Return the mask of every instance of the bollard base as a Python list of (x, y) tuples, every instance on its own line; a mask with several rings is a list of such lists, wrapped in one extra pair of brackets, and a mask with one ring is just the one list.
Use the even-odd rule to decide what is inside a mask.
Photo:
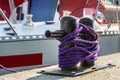
[(37, 72), (39, 73), (46, 74), (53, 75), (66, 76), (73, 77), (85, 74), (99, 70), (104, 69), (109, 67), (113, 67), (116, 65), (110, 64), (100, 64), (102, 65), (97, 65), (90, 68), (87, 68), (81, 67), (77, 70), (64, 71), (60, 69), (46, 70), (42, 70), (41, 72)]

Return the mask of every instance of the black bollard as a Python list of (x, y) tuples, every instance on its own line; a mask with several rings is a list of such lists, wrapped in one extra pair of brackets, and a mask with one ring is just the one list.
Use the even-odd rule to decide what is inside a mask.
[[(64, 16), (66, 17), (62, 17), (60, 21), (60, 26), (61, 30), (51, 31), (47, 30), (45, 33), (45, 36), (48, 37), (53, 38), (62, 37), (69, 33), (70, 33), (76, 28), (76, 24), (74, 23), (76, 23), (76, 19), (72, 17), (68, 16)], [(84, 24), (87, 26), (93, 27), (93, 21), (89, 18), (83, 18), (78, 22)], [(81, 66), (84, 67), (90, 67), (94, 65), (94, 61), (92, 60), (84, 60), (86, 61), (81, 61)], [(81, 34), (77, 36), (81, 38), (83, 38), (81, 39), (92, 41), (92, 37), (88, 34), (86, 33), (88, 32), (81, 32), (83, 33), (79, 33)], [(71, 70), (75, 70), (79, 68), (80, 67), (80, 63), (76, 63), (78, 64), (73, 65), (75, 66), (65, 67), (60, 70), (65, 70), (63, 71), (68, 70), (66, 71)], [(65, 48), (69, 48), (75, 45), (73, 44), (64, 46)]]
[[(60, 26), (62, 27), (60, 28), (66, 32), (66, 34), (70, 33), (76, 28), (76, 24), (74, 23), (76, 23), (76, 19), (72, 17), (68, 16), (64, 17), (63, 17), (60, 22), (62, 24)], [(79, 63), (78, 63), (73, 66), (61, 68), (61, 70), (66, 71), (77, 70), (79, 66)], [(68, 45), (64, 46), (65, 48), (69, 48), (75, 45), (73, 44)]]
[(74, 23), (76, 23), (76, 19), (72, 17), (68, 16), (61, 18), (60, 23), (60, 28), (66, 32), (66, 34), (70, 33), (76, 28), (76, 24)]
[(75, 25), (76, 19), (72, 17), (69, 16), (61, 18), (60, 22), (60, 26), (61, 30), (57, 30), (53, 31), (48, 30), (45, 32), (45, 36), (48, 37), (53, 38), (62, 37), (67, 34), (71, 32), (75, 29), (76, 26)]
[[(78, 22), (84, 24), (85, 25), (93, 28), (93, 20), (89, 18), (83, 18)], [(94, 66), (95, 63), (94, 60), (84, 60), (86, 61), (81, 61), (81, 66), (84, 67), (89, 67), (87, 68)], [(78, 36), (81, 38), (85, 40), (93, 41), (93, 38), (88, 34), (86, 33), (88, 32), (83, 32), (82, 34), (84, 35)]]
[[(67, 34), (72, 32), (76, 27), (76, 23), (75, 25), (76, 21), (76, 19), (72, 17), (68, 16), (64, 16), (66, 17), (62, 17), (60, 21), (60, 26), (61, 30), (51, 31), (47, 30), (45, 33), (45, 36), (48, 37), (54, 38), (61, 37), (62, 37)], [(78, 64), (76, 64), (76, 65), (68, 67), (61, 68), (61, 70), (66, 71), (70, 70), (74, 70), (78, 69)], [(64, 48), (69, 48), (75, 45), (73, 44), (69, 45), (64, 46)]]
[[(80, 62), (77, 63), (74, 65), (66, 67), (62, 67), (61, 69), (57, 69), (48, 71), (41, 71), (41, 73), (46, 74), (56, 75), (69, 76), (71, 77), (80, 75), (89, 73), (95, 71), (103, 69), (108, 67), (112, 67), (116, 65), (111, 64), (101, 65), (94, 66), (95, 62), (94, 60), (83, 60), (85, 61), (81, 61), (81, 65)], [(75, 29), (76, 26), (75, 25), (76, 20), (72, 17), (63, 17), (61, 20), (61, 30), (56, 31), (52, 32), (50, 31), (46, 31), (46, 34), (49, 34), (45, 36), (48, 37), (48, 36), (54, 38), (58, 37), (62, 37), (71, 32)], [(84, 30), (80, 32), (77, 37), (79, 37), (85, 40), (94, 41), (91, 35), (86, 32), (84, 32)], [(93, 21), (89, 18), (84, 18), (80, 19), (79, 23), (81, 23), (85, 25), (93, 28)], [(71, 44), (63, 46), (61, 47), (64, 48), (70, 48), (76, 46), (74, 43), (71, 43)], [(63, 54), (62, 56), (64, 56)]]

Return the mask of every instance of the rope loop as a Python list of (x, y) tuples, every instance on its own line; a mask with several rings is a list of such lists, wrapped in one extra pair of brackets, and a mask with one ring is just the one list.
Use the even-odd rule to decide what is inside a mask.
[[(85, 60), (95, 60), (97, 59), (97, 55), (99, 54), (97, 54), (99, 50), (99, 42), (96, 40), (98, 40), (98, 36), (96, 32), (90, 27), (80, 23), (81, 24), (76, 24), (76, 27), (73, 32), (70, 33), (61, 38), (57, 38), (57, 40), (61, 42), (58, 46), (59, 48), (58, 60), (59, 66), (60, 68), (69, 67), (73, 66), (79, 62)], [(81, 37), (78, 37), (81, 32), (85, 32), (89, 34), (93, 39), (92, 41), (85, 40), (80, 38)]]

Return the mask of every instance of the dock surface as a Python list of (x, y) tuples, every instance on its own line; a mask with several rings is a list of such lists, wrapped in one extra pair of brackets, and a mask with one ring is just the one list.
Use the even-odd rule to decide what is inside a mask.
[(15, 73), (8, 74), (2, 75), (0, 75), (0, 80), (120, 80), (120, 53), (114, 53), (114, 54), (97, 57), (99, 58), (96, 60), (96, 64), (100, 64), (111, 63), (115, 65), (116, 66), (104, 69), (97, 71), (96, 71), (86, 74), (74, 77), (60, 76), (52, 75), (48, 75), (37, 73), (40, 72), (42, 70), (48, 70), (52, 69), (57, 68), (57, 65), (50, 66), (46, 67), (38, 68), (30, 70), (27, 70)]

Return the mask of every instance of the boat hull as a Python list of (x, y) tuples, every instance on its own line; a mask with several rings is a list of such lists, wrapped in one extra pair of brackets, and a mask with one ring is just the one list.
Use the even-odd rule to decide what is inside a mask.
[[(0, 62), (4, 63), (1, 65), (6, 65), (6, 67), (12, 68), (18, 70), (22, 70), (26, 69), (35, 68), (39, 66), (52, 65), (57, 64), (58, 60), (58, 46), (59, 42), (55, 39), (40, 39), (42, 40), (38, 40), (22, 41), (6, 42), (4, 42), (0, 43), (0, 51), (1, 51), (0, 53), (1, 57), (7, 57), (9, 60), (9, 62), (6, 62), (6, 60)], [(120, 35), (118, 34), (116, 35), (109, 35), (99, 36), (99, 41), (100, 47), (99, 56), (108, 55), (114, 53), (120, 52)], [(1, 69), (4, 73), (9, 71), (5, 71)], [(23, 65), (22, 63), (23, 61)], [(14, 58), (11, 58), (12, 57)]]

